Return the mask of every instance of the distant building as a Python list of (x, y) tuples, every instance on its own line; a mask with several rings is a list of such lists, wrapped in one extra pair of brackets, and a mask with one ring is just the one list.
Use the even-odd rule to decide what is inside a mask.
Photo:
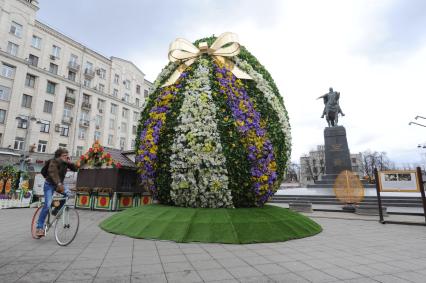
[(98, 140), (105, 146), (122, 150), (130, 150), (134, 148), (138, 123), (142, 106), (152, 86), (145, 78), (145, 74), (132, 62), (116, 57), (106, 57), (37, 20), (38, 0), (0, 0), (0, 20), (1, 24), (0, 35), (0, 149), (10, 157), (10, 150), (21, 153), (33, 152), (35, 157), (37, 153), (45, 154), (47, 159), (58, 147), (66, 147), (73, 156), (79, 156), (89, 148), (94, 140)]
[[(310, 184), (314, 184), (315, 180), (321, 180), (322, 175), (324, 175), (325, 171), (325, 152), (324, 145), (318, 145), (316, 150), (311, 150), (307, 155), (300, 157), (300, 182), (302, 186)], [(356, 154), (350, 154), (350, 157), (352, 165), (352, 171), (361, 177), (365, 176), (364, 175), (362, 159), (362, 153), (358, 153)]]

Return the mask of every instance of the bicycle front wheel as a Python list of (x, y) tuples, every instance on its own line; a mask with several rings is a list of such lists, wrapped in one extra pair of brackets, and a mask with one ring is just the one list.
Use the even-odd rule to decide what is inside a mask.
[(62, 246), (66, 246), (72, 242), (76, 236), (79, 226), (79, 216), (77, 211), (67, 206), (65, 206), (61, 214), (56, 221), (55, 226), (55, 238), (57, 243)]

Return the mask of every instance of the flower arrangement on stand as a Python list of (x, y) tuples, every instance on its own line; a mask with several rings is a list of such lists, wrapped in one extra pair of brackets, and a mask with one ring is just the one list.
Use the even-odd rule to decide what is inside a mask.
[(85, 154), (81, 155), (79, 160), (78, 160), (76, 166), (81, 167), (86, 166), (90, 168), (105, 168), (109, 167), (114, 168), (120, 168), (122, 165), (118, 162), (116, 162), (112, 159), (111, 154), (105, 151), (103, 146), (102, 146), (97, 139), (92, 146)]
[(6, 165), (0, 172), (0, 194), (4, 193), (2, 194), (8, 195), (15, 192), (17, 180), (19, 174), (17, 170), (11, 165)]

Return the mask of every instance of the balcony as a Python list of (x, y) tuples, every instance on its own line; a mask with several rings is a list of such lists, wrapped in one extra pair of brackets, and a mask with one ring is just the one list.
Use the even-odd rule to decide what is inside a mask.
[(73, 117), (65, 116), (63, 116), (62, 119), (62, 123), (67, 124), (72, 124), (73, 120)]
[(73, 95), (67, 94), (66, 93), (65, 99), (65, 103), (72, 105), (75, 105), (75, 97)]
[(90, 126), (90, 122), (89, 120), (81, 119), (80, 118), (80, 122), (79, 125), (83, 127), (88, 127)]
[(75, 62), (71, 61), (69, 61), (68, 66), (68, 67), (71, 71), (78, 72), (80, 67), (80, 65)]
[(84, 70), (84, 74), (86, 78), (93, 79), (95, 76), (95, 71), (91, 69), (87, 68)]
[(82, 102), (82, 107), (81, 105), (82, 109), (91, 110), (91, 104), (87, 102)]

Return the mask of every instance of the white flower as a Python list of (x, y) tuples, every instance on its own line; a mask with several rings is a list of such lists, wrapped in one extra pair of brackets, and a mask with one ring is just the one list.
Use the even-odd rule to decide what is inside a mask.
[(199, 58), (199, 65), (194, 71), (194, 77), (188, 80), (185, 89), (183, 102), (178, 119), (179, 124), (176, 128), (176, 134), (172, 145), (171, 166), (172, 182), (170, 195), (172, 200), (176, 205), (192, 207), (233, 207), (231, 191), (228, 187), (228, 173), (226, 167), (226, 160), (223, 154), (216, 122), (216, 107), (212, 99), (210, 86), (208, 60)]

